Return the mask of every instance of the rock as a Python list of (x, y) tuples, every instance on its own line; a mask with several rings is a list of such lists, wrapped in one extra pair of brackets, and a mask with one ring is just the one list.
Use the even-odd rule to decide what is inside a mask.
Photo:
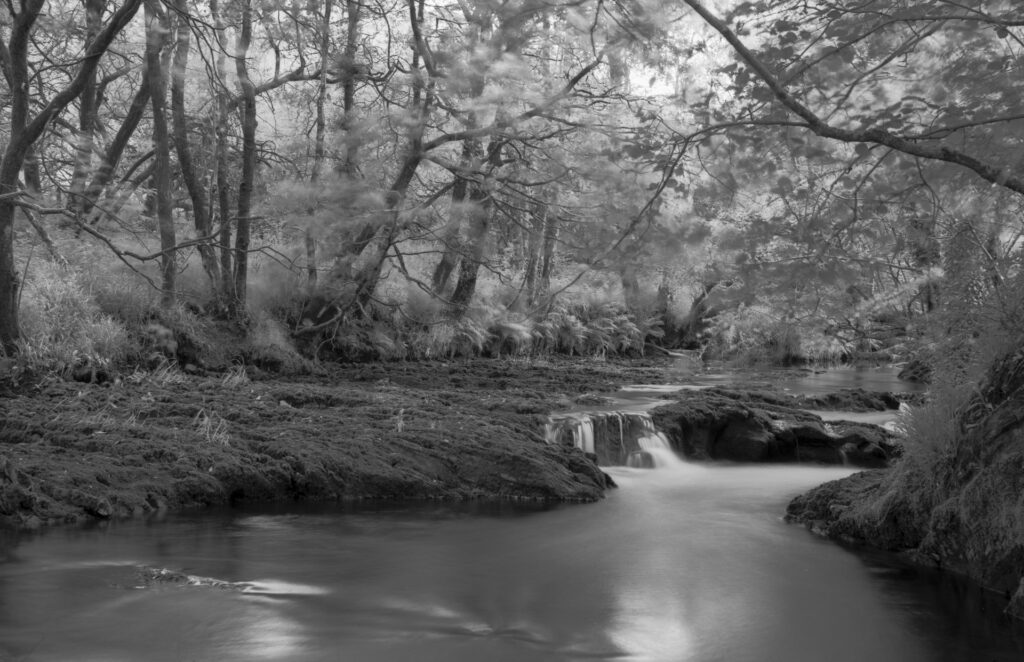
[(747, 416), (742, 417), (732, 416), (715, 438), (712, 450), (712, 457), (716, 459), (725, 459), (742, 462), (758, 462), (772, 459), (775, 436), (769, 421), (748, 409)]
[(805, 396), (801, 398), (802, 406), (811, 409), (862, 412), (869, 411), (881, 411), (899, 408), (903, 399), (894, 393), (867, 391), (859, 389), (843, 389), (834, 393), (812, 396)]
[[(656, 426), (668, 436), (673, 447), (690, 459), (706, 459), (745, 462), (809, 462), (827, 464), (850, 464), (867, 468), (885, 466), (901, 452), (894, 434), (876, 425), (841, 422), (826, 424), (818, 416), (799, 408), (805, 400), (780, 394), (713, 389), (678, 393), (677, 401), (651, 411)], [(856, 402), (863, 406), (899, 405), (899, 400), (860, 391), (839, 395), (843, 402)], [(816, 406), (831, 400), (823, 398), (814, 402)]]

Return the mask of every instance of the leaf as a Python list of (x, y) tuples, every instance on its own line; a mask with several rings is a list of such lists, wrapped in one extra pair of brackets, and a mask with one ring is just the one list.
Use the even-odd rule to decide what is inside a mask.
[(743, 69), (739, 71), (736, 77), (736, 86), (737, 90), (741, 90), (749, 83), (750, 79), (750, 75), (749, 70)]

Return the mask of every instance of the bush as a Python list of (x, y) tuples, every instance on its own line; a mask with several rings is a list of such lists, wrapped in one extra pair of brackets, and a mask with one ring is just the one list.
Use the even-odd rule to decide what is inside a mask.
[(26, 369), (65, 374), (81, 366), (104, 367), (120, 364), (139, 348), (137, 343), (132, 342), (125, 325), (102, 311), (89, 291), (83, 286), (80, 274), (73, 268), (47, 262), (37, 264), (28, 274), (23, 287), (20, 311), (21, 336), (18, 359)]
[(259, 367), (278, 372), (301, 373), (310, 370), (309, 361), (302, 356), (296, 348), (283, 324), (264, 312), (253, 313), (253, 322), (248, 331), (241, 358)]

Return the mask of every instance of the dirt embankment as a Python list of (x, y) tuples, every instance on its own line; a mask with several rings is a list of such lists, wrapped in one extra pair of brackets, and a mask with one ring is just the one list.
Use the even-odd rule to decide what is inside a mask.
[(543, 443), (543, 424), (549, 411), (629, 381), (660, 381), (659, 362), (604, 362), (477, 360), (469, 361), (374, 364), (334, 367), (326, 374), (293, 377), (253, 376), (186, 377), (172, 373), (125, 379), (111, 386), (56, 382), (0, 394), (0, 522), (16, 526), (138, 515), (160, 510), (237, 501), (333, 500), (367, 498), (461, 499), (466, 498), (593, 500), (603, 496), (604, 475), (577, 450)]

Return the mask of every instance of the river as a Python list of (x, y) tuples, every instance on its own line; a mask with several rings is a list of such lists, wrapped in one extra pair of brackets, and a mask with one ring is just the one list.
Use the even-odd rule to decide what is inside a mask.
[[(620, 486), (601, 503), (574, 506), (392, 505), (277, 511), (225, 510), (81, 528), (55, 529), (4, 544), (0, 573), (0, 659), (101, 661), (264, 660), (470, 661), (586, 659), (749, 662), (1024, 660), (1024, 635), (1016, 624), (995, 616), (999, 608), (990, 597), (943, 576), (905, 569), (848, 551), (779, 520), (787, 499), (804, 489), (848, 473), (846, 469), (785, 466), (683, 466), (666, 470), (610, 469)], [(136, 569), (141, 565), (243, 584), (223, 588), (142, 582)]]

